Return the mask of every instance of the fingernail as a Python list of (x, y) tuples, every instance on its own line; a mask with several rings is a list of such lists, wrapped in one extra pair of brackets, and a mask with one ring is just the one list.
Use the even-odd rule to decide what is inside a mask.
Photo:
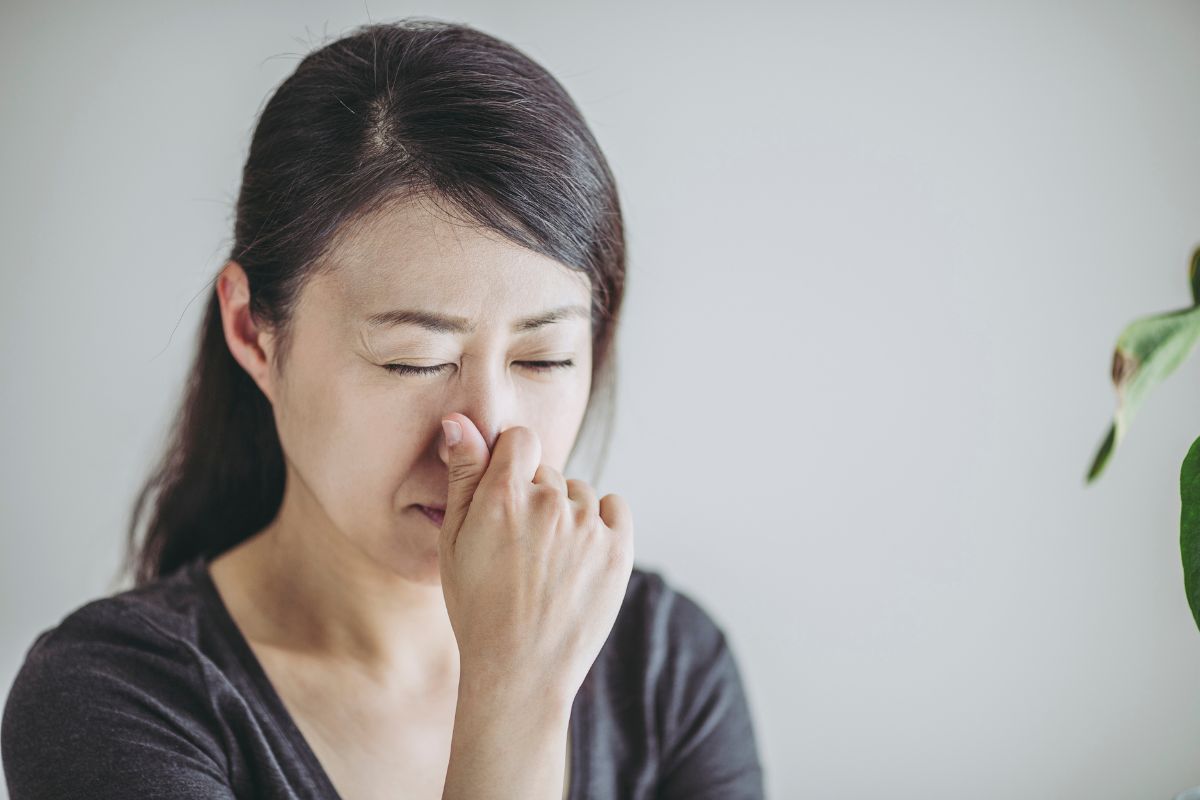
[(460, 442), (462, 437), (462, 432), (460, 424), (452, 420), (443, 420), (442, 424), (448, 447), (452, 447)]

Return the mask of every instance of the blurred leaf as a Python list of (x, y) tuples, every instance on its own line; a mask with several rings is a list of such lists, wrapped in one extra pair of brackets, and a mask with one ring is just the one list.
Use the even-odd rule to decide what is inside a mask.
[(1087, 482), (1091, 482), (1100, 473), (1107, 462), (1114, 445), (1116, 428), (1115, 423), (1110, 425), (1108, 432), (1097, 453), (1089, 470), (1087, 477)]
[(1089, 483), (1099, 476), (1123, 437), (1126, 429), (1149, 391), (1171, 374), (1188, 355), (1200, 337), (1200, 304), (1189, 308), (1142, 318), (1127, 326), (1118, 339), (1114, 352), (1111, 370), (1118, 403), (1111, 429), (1098, 450), (1086, 479)]
[(1189, 268), (1189, 277), (1194, 305), (1200, 305), (1200, 246), (1194, 251)]
[(1197, 626), (1200, 627), (1200, 437), (1191, 446), (1182, 464), (1180, 474), (1181, 517), (1180, 526), (1180, 542), (1187, 599)]

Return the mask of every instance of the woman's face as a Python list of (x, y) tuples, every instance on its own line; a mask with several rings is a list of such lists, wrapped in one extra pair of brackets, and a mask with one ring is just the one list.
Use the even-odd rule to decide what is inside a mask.
[[(543, 463), (562, 471), (578, 432), (589, 396), (591, 369), (590, 287), (586, 275), (478, 229), (448, 218), (424, 201), (412, 200), (356, 231), (332, 256), (332, 272), (314, 277), (303, 290), (294, 319), (293, 343), (281, 375), (271, 375), (269, 392), (288, 469), (287, 503), (293, 506), (287, 524), (304, 526), (304, 536), (335, 537), (322, 543), (344, 552), (354, 549), (386, 569), (422, 583), (438, 583), (437, 526), (416, 505), (445, 505), (448, 488), (447, 452), (440, 422), (444, 415), (455, 410), (471, 418), (492, 448), (499, 433), (512, 426), (528, 426), (540, 437)], [(543, 324), (528, 322), (562, 307), (576, 307)], [(388, 364), (430, 369), (422, 373), (389, 370)], [(569, 361), (572, 366), (554, 367), (530, 362)]]

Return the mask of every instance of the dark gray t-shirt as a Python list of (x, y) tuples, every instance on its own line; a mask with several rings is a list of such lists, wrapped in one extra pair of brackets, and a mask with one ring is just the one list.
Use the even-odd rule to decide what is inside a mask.
[[(338, 794), (228, 612), (207, 571), (207, 560), (198, 558), (153, 583), (84, 604), (35, 639), (6, 699), (0, 735), (4, 771), (11, 800), (62, 798), (233, 798), (338, 800)], [(667, 585), (659, 573), (635, 567), (615, 626), (574, 699), (570, 719), (570, 800), (638, 800), (642, 798), (757, 800), (763, 797), (763, 777), (751, 717), (733, 654), (724, 633), (694, 600)]]

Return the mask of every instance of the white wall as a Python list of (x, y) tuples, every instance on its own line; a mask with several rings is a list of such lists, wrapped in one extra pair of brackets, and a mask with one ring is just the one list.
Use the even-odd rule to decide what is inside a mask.
[(636, 513), (638, 559), (699, 599), (729, 632), (746, 678), (772, 798), (1165, 798), (1200, 781), (1200, 637), (1185, 602), (1178, 548), (1178, 465), (1199, 428), (1200, 355), (1150, 398), (1101, 482), (1085, 490), (1082, 477), (1115, 407), (1107, 370), (1117, 332), (1134, 317), (1187, 305), (1186, 261), (1200, 237), (1200, 5), (1193, 2), (746, 2), (730, 5), (526, 2), (302, 2), (255, 3), (7, 3), (0, 32), (0, 223), (4, 245), (0, 346), (4, 372), (0, 427), (0, 686), (6, 689), (35, 634), (110, 587), (130, 505), (177, 400), (208, 281), (230, 245), (232, 204), (256, 111), (310, 47), (364, 22), (418, 14), (468, 22), (523, 48), (557, 75), (575, 96), (610, 159), (623, 193), (631, 255), (617, 439), (599, 491), (622, 493)]

